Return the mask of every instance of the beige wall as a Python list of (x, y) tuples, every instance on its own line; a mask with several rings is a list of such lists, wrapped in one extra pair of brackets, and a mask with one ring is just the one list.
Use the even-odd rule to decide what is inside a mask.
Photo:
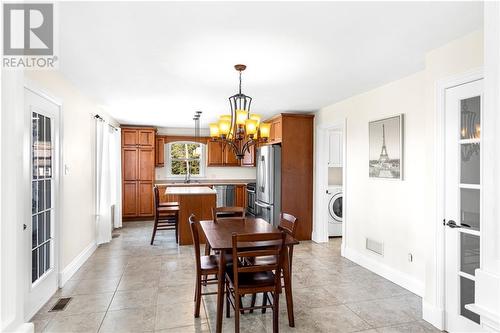
[(95, 122), (93, 115), (98, 114), (109, 120), (105, 112), (99, 108), (96, 102), (83, 95), (67, 80), (58, 71), (27, 71), (25, 75), (29, 81), (52, 96), (62, 100), (62, 112), (63, 126), (62, 130), (63, 142), (62, 152), (63, 158), (63, 163), (68, 169), (67, 173), (62, 172), (62, 191), (60, 196), (62, 209), (60, 243), (60, 271), (64, 270), (81, 252), (91, 244), (95, 243), (96, 237), (94, 214), (95, 197), (94, 192), (94, 161), (95, 139)]
[[(346, 225), (348, 237), (347, 248), (384, 265), (404, 277), (411, 283), (422, 288), (421, 292), (425, 302), (435, 304), (434, 269), (434, 233), (436, 222), (435, 162), (434, 155), (436, 118), (435, 99), (435, 86), (436, 82), (447, 77), (480, 67), (483, 63), (483, 31), (477, 31), (443, 46), (428, 53), (425, 58), (425, 66), (423, 70), (375, 89), (321, 109), (317, 114), (316, 125), (324, 126), (347, 119), (347, 146), (346, 157), (347, 169), (346, 190), (347, 194), (345, 207), (348, 218)], [(368, 178), (368, 122), (400, 113), (405, 113), (404, 181), (372, 179)], [(382, 257), (373, 255), (365, 250), (365, 236), (384, 242), (386, 254)], [(413, 253), (414, 262), (408, 262), (408, 253)]]

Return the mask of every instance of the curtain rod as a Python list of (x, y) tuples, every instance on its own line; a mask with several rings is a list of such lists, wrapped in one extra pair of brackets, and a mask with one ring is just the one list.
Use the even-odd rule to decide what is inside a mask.
[[(95, 113), (94, 118), (101, 121), (105, 122), (107, 121), (98, 114), (96, 114)], [(108, 121), (108, 126), (109, 126), (115, 130), (116, 131), (118, 131), (118, 128), (110, 124), (109, 123)]]

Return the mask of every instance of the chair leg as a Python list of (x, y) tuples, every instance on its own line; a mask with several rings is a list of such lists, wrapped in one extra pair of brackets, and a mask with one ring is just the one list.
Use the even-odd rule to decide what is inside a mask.
[(279, 329), (279, 293), (276, 291), (275, 290), (273, 297), (273, 309), (272, 307), (273, 313), (273, 333), (277, 333)]
[(176, 220), (175, 227), (175, 233), (176, 243), (178, 243), (179, 242), (178, 231), (179, 218), (178, 214), (176, 214), (175, 219), (176, 219), (175, 222)]
[[(266, 306), (267, 304), (267, 292), (265, 292), (264, 291), (263, 296), (262, 306)], [(264, 314), (264, 312), (265, 314), (267, 309), (266, 308), (262, 308), (261, 312)]]
[(151, 240), (150, 245), (153, 245), (154, 240), (157, 229), (158, 219), (157, 215), (155, 215), (154, 224), (154, 226)]
[(195, 304), (195, 318), (197, 318), (199, 317), (201, 302), (201, 275), (198, 275), (197, 273), (196, 289)]
[(205, 255), (210, 255), (211, 249), (211, 248), (208, 242), (206, 242), (205, 247)]
[(230, 295), (230, 291), (228, 286), (226, 286), (226, 318), (229, 318), (230, 316), (230, 298), (229, 300)]
[[(256, 294), (252, 294), (251, 303), (251, 307), (254, 307), (256, 302)], [(253, 309), (252, 310), (251, 308), (250, 313), (253, 313)]]
[[(241, 307), (243, 307), (243, 301), (242, 296), (239, 296), (240, 302)], [(242, 315), (243, 313), (244, 315), (244, 310), (243, 309), (240, 311)]]
[(235, 299), (234, 297), (235, 303), (235, 333), (239, 333), (240, 331), (240, 309), (240, 296), (238, 295), (236, 295)]

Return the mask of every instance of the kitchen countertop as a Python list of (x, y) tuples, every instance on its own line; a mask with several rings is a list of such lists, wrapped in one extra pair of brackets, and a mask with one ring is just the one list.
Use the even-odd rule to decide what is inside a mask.
[(175, 187), (168, 187), (165, 192), (165, 194), (169, 195), (203, 195), (216, 194), (215, 190), (205, 186), (193, 186), (187, 187), (177, 186)]
[(221, 185), (245, 185), (249, 183), (255, 183), (255, 179), (197, 179), (193, 179), (190, 183), (186, 183), (182, 180), (156, 180), (154, 185), (164, 185), (181, 187), (186, 186), (198, 186)]

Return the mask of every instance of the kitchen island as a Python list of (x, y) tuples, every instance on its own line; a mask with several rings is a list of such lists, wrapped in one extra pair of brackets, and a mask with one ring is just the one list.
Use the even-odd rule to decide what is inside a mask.
[[(216, 206), (216, 191), (208, 186), (168, 186), (165, 191), (165, 195), (170, 198), (174, 198), (179, 204), (179, 223), (178, 227), (179, 237), (179, 245), (189, 245), (193, 243), (190, 229), (188, 219), (191, 214), (194, 214), (198, 220), (208, 220), (212, 219), (212, 208)], [(200, 230), (200, 240), (203, 244), (205, 240), (203, 232)]]

